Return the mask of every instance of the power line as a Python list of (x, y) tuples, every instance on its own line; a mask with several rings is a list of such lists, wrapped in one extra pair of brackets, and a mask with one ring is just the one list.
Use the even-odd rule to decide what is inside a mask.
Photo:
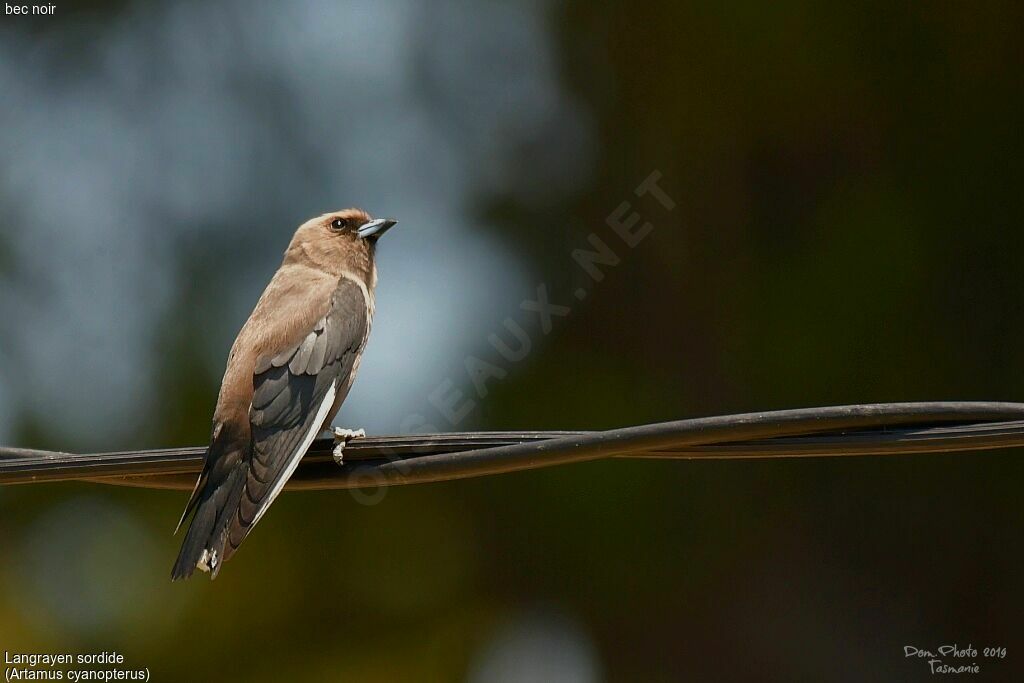
[[(596, 432), (536, 431), (510, 432), (481, 432), (369, 437), (352, 440), (345, 449), (345, 466), (339, 467), (331, 459), (332, 439), (316, 440), (287, 487), (291, 489), (339, 489), (445, 481), (611, 457), (676, 459), (736, 459), (883, 455), (977, 451), (1024, 446), (1024, 404), (993, 402), (937, 402), (858, 405), (777, 411), (682, 420)], [(0, 447), (0, 484), (79, 480), (153, 488), (191, 489), (203, 462), (204, 448), (199, 447), (93, 454), (78, 454)]]

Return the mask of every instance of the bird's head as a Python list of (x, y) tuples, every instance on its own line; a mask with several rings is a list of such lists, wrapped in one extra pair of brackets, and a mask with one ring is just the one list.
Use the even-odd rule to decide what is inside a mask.
[(392, 219), (375, 219), (366, 212), (356, 207), (320, 215), (308, 221), (298, 228), (285, 254), (285, 260), (301, 263), (335, 274), (346, 272), (361, 274), (368, 280), (372, 277), (374, 256), (376, 243), (380, 236), (398, 222)]

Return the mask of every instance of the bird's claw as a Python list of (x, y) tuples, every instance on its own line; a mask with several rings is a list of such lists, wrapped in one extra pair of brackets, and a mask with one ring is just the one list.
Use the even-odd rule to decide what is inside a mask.
[(343, 453), (345, 448), (349, 441), (356, 438), (365, 438), (366, 435), (364, 429), (353, 430), (334, 427), (333, 434), (335, 442), (335, 446), (333, 450), (333, 459), (338, 466), (342, 466), (344, 463)]

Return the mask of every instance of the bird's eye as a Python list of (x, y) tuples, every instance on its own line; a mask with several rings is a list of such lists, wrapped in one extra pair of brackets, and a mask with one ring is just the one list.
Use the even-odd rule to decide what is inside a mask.
[(330, 225), (331, 229), (335, 231), (340, 231), (344, 230), (347, 226), (347, 220), (340, 218), (335, 218)]

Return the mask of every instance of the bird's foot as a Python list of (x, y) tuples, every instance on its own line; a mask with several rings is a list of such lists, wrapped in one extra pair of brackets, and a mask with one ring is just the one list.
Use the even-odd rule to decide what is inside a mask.
[(334, 427), (333, 434), (335, 442), (335, 446), (333, 450), (333, 459), (338, 466), (342, 466), (344, 462), (343, 456), (344, 450), (350, 440), (357, 438), (365, 438), (366, 435), (364, 429), (353, 430)]

